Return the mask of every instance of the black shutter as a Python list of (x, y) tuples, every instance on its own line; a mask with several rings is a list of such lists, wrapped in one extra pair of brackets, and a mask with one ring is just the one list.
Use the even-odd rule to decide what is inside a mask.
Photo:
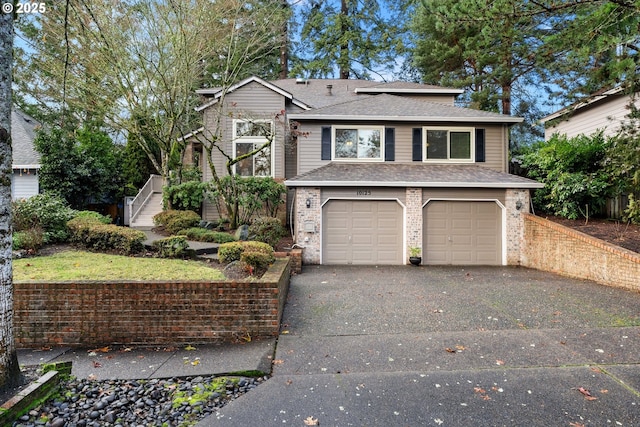
[(423, 161), (422, 152), (422, 128), (413, 128), (412, 139), (412, 161)]
[(485, 129), (475, 129), (475, 162), (485, 162)]
[(321, 129), (321, 160), (331, 160), (332, 156), (331, 155), (331, 139), (332, 131), (331, 133), (332, 128), (329, 126), (323, 126)]
[(395, 161), (395, 128), (385, 128), (385, 161)]

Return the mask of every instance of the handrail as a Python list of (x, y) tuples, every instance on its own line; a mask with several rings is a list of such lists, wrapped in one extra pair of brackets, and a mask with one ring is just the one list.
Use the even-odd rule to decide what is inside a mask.
[(161, 176), (152, 174), (148, 180), (138, 193), (131, 203), (129, 211), (130, 216), (129, 223), (131, 225), (136, 217), (145, 205), (152, 194), (162, 192), (163, 181)]

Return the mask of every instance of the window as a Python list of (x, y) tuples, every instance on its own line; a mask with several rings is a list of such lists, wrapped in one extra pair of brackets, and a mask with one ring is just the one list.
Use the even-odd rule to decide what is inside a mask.
[(425, 128), (425, 142), (426, 148), (424, 151), (426, 161), (441, 161), (464, 162), (469, 162), (473, 161), (474, 141), (474, 130), (471, 128)]
[[(234, 120), (233, 127), (233, 133), (234, 137), (233, 144), (234, 158), (247, 154), (263, 145), (273, 133), (273, 122), (268, 120)], [(240, 176), (272, 176), (272, 150), (270, 146), (265, 148), (258, 153), (242, 160), (235, 165), (235, 173)]]
[(334, 160), (350, 160), (354, 159), (363, 160), (383, 160), (383, 148), (384, 144), (382, 140), (383, 128), (368, 128), (334, 127)]

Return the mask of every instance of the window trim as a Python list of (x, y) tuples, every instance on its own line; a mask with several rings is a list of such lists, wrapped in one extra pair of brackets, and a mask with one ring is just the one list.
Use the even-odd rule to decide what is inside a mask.
[[(464, 127), (456, 126), (452, 127), (444, 126), (427, 126), (422, 128), (422, 152), (423, 162), (432, 163), (475, 163), (475, 135), (476, 127)], [(447, 159), (430, 159), (427, 157), (428, 153), (427, 146), (428, 138), (427, 138), (429, 130), (443, 131), (447, 131)], [(450, 136), (451, 132), (468, 132), (470, 136), (470, 155), (468, 159), (459, 159), (461, 158), (451, 159), (451, 141)]]
[[(233, 119), (232, 132), (232, 149), (233, 157), (237, 158), (237, 144), (246, 144), (251, 143), (261, 145), (267, 141), (267, 138), (263, 136), (237, 136), (237, 124), (240, 123), (252, 122), (257, 123), (270, 123), (275, 136), (274, 120), (264, 119), (247, 120), (245, 119)], [(255, 164), (256, 156), (252, 156), (252, 173), (251, 177), (275, 177), (275, 166), (274, 162), (275, 154), (275, 137), (269, 148), (270, 150), (269, 156), (270, 158), (270, 175), (255, 175)], [(233, 165), (233, 171), (234, 175), (237, 175), (237, 163)]]
[[(385, 133), (386, 127), (384, 126), (338, 125), (333, 125), (331, 128), (331, 161), (348, 162), (385, 162)], [(378, 130), (380, 134), (380, 158), (352, 158), (336, 157), (336, 129), (356, 129), (357, 131), (362, 130)]]

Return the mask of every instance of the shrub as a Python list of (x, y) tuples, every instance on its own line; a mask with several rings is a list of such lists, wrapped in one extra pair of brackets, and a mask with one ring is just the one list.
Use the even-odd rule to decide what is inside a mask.
[(166, 210), (154, 216), (153, 220), (156, 225), (161, 226), (170, 234), (177, 234), (179, 231), (197, 226), (201, 219), (199, 215), (196, 212), (187, 210), (186, 211), (174, 210)]
[(113, 219), (109, 216), (103, 215), (97, 212), (93, 211), (84, 210), (82, 211), (76, 211), (73, 216), (73, 218), (83, 218), (94, 219), (99, 222), (103, 224), (111, 224)]
[(186, 236), (188, 240), (193, 240), (203, 242), (224, 243), (231, 242), (235, 241), (235, 238), (229, 234), (224, 232), (213, 231), (202, 228), (197, 227), (194, 227), (183, 230), (181, 230), (178, 234)]
[[(235, 261), (242, 260), (242, 253), (249, 252), (254, 254), (258, 253), (264, 255), (268, 261), (267, 265), (273, 262), (274, 258), (274, 252), (272, 247), (266, 243), (253, 241), (247, 241), (245, 242), (233, 242), (222, 244), (218, 251), (219, 260), (223, 263), (227, 263)], [(255, 255), (250, 255), (248, 260), (255, 260), (259, 263), (262, 262), (262, 258)], [(255, 266), (246, 262), (250, 265)]]
[(252, 251), (244, 251), (241, 255), (240, 259), (242, 263), (251, 267), (252, 270), (259, 270), (266, 269), (271, 264), (275, 261), (275, 256), (272, 254), (274, 253), (268, 254), (262, 252)]
[(198, 210), (200, 209), (205, 196), (205, 192), (208, 187), (207, 183), (196, 181), (189, 181), (176, 185), (168, 186), (163, 189), (163, 201), (166, 207), (168, 205), (174, 209), (185, 210)]
[(90, 249), (114, 251), (121, 254), (126, 255), (142, 251), (144, 242), (146, 235), (141, 231), (109, 224), (103, 224), (93, 218), (76, 218), (69, 221), (67, 224), (71, 233), (71, 242), (81, 244)]
[(157, 240), (153, 242), (153, 248), (157, 250), (160, 257), (167, 258), (183, 258), (191, 255), (186, 237), (186, 236), (178, 235), (180, 236), (173, 236)]
[(27, 230), (19, 231), (13, 233), (13, 250), (22, 250), (31, 251), (35, 252), (43, 246), (44, 242), (44, 238), (42, 229), (38, 227), (34, 227)]
[(53, 243), (66, 241), (69, 237), (69, 231), (66, 224), (69, 220), (73, 218), (75, 211), (69, 207), (66, 201), (60, 197), (47, 194), (39, 194), (26, 199), (12, 203), (14, 231), (24, 231), (36, 227), (43, 229), (43, 243)]
[(281, 221), (276, 218), (265, 217), (256, 219), (249, 227), (249, 237), (250, 239), (266, 243), (273, 247), (275, 247), (282, 237), (284, 237), (287, 233), (286, 229), (282, 226)]

